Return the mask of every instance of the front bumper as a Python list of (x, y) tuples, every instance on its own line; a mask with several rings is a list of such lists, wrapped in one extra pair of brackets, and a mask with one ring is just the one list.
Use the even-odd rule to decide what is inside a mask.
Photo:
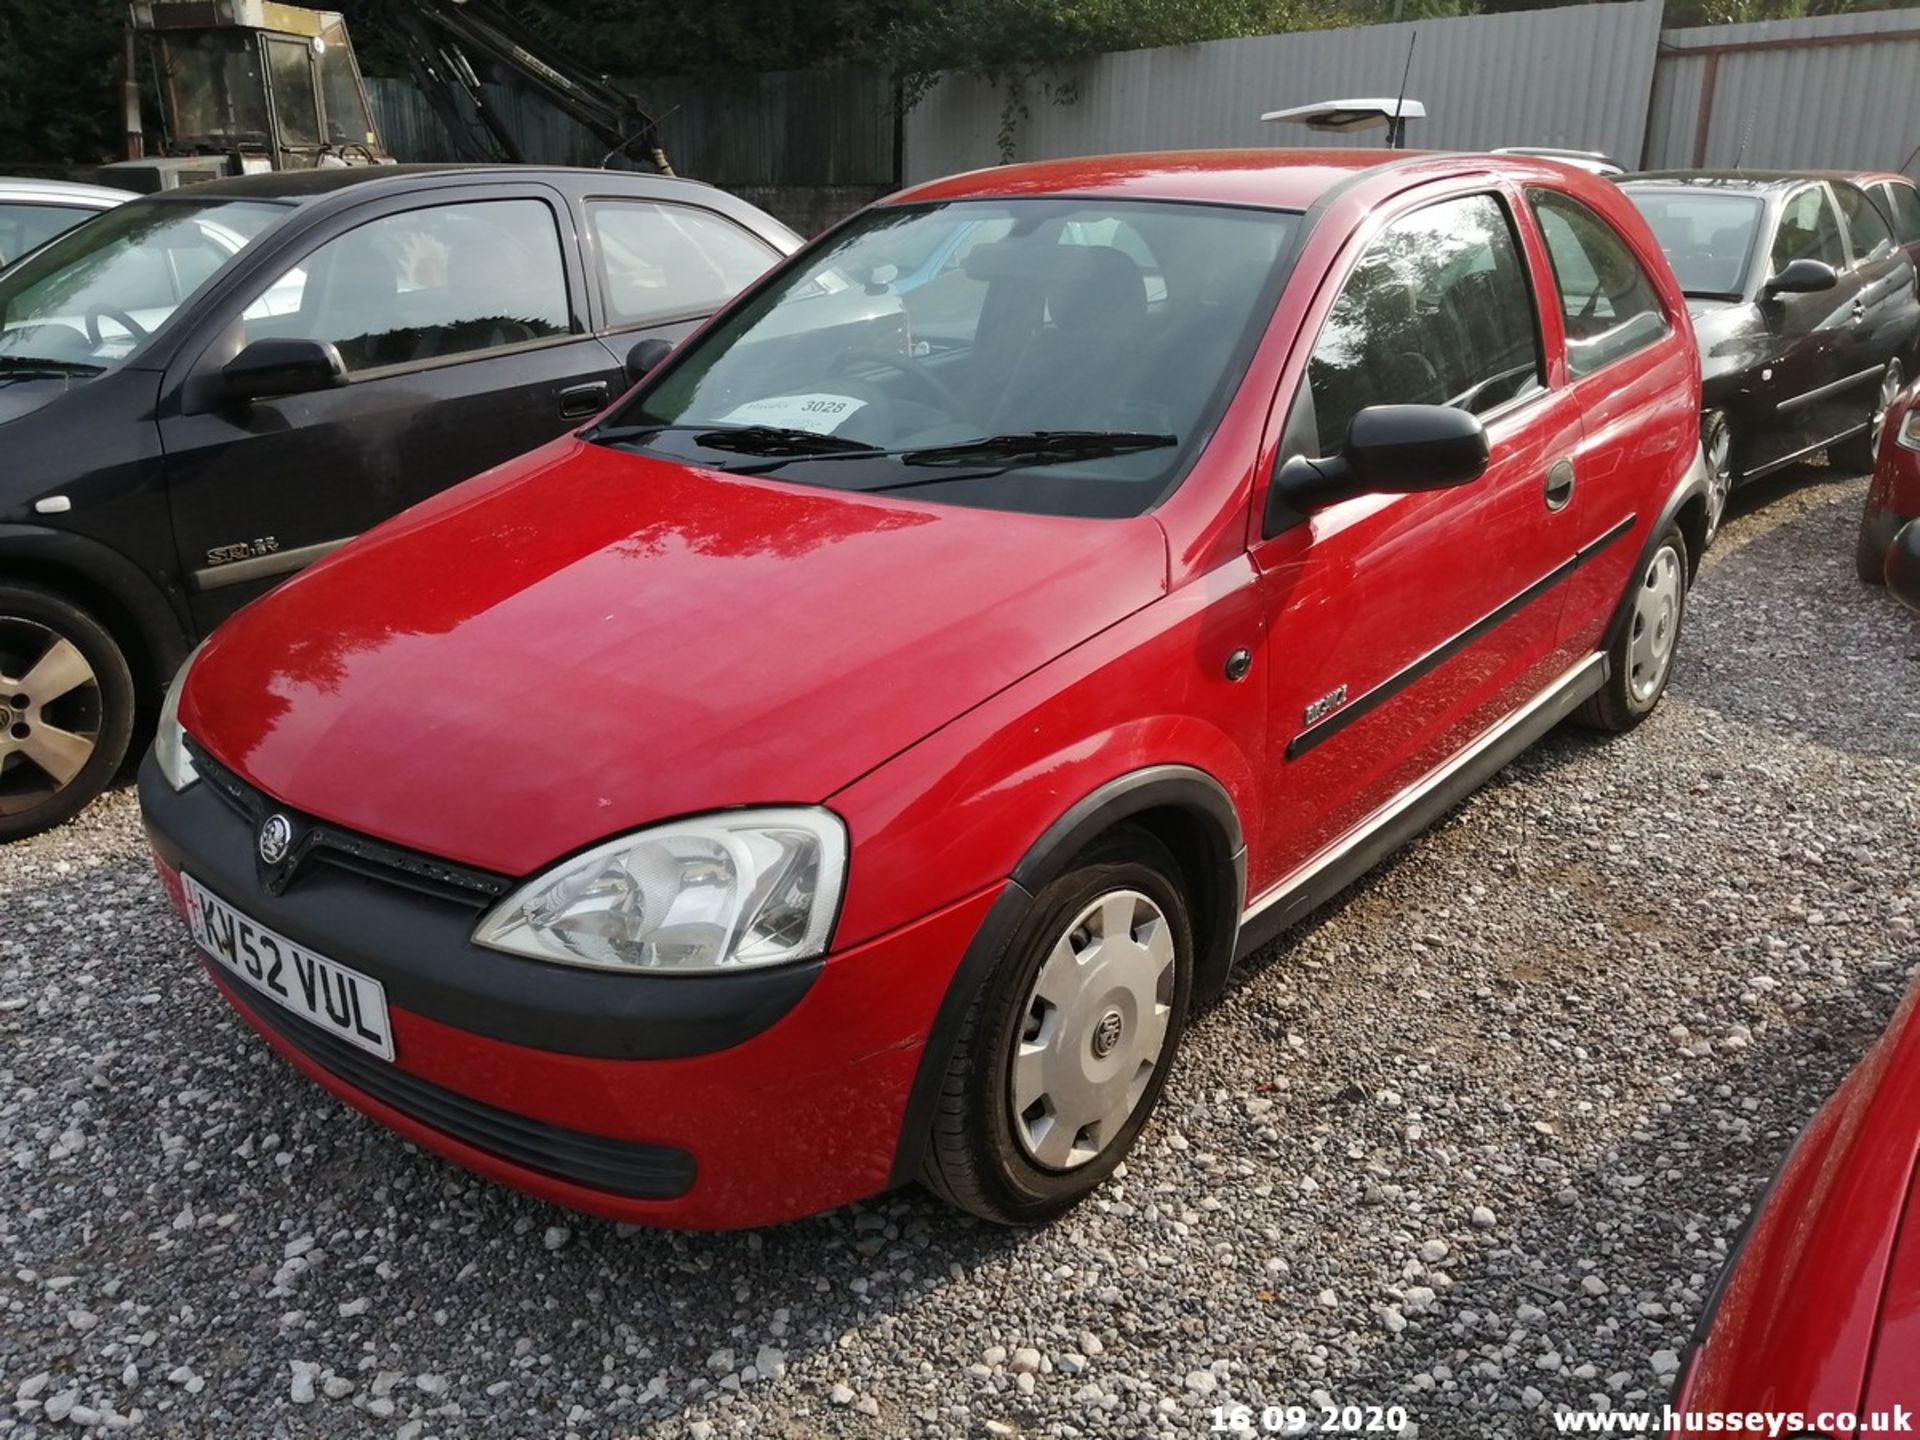
[(205, 780), (176, 794), (146, 760), (139, 791), (155, 859), (177, 900), (181, 869), (232, 905), (301, 944), (367, 972), (387, 986), (396, 1061), (373, 1060), (252, 992), (238, 993), (209, 967), (217, 987), (266, 1040), (314, 1080), (411, 1140), (492, 1179), (581, 1211), (643, 1224), (716, 1229), (766, 1225), (831, 1208), (886, 1189), (917, 1064), (948, 981), (1000, 889), (997, 885), (891, 933), (809, 965), (728, 977), (610, 976), (509, 957), (465, 943), (479, 911), (339, 865), (314, 866), (276, 893), (254, 860), (255, 825)]

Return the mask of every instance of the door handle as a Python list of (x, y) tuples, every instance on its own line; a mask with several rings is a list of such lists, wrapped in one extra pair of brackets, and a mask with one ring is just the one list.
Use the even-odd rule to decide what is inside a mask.
[(1851, 308), (1852, 318), (1856, 323), (1866, 318), (1867, 307), (1865, 299), (1856, 299), (1852, 304)]
[(1544, 489), (1546, 508), (1553, 513), (1565, 508), (1573, 496), (1575, 485), (1575, 469), (1571, 460), (1564, 457), (1555, 461), (1546, 474)]
[(574, 385), (560, 391), (558, 397), (559, 414), (565, 418), (579, 418), (593, 415), (606, 406), (612, 397), (609, 383), (603, 380)]

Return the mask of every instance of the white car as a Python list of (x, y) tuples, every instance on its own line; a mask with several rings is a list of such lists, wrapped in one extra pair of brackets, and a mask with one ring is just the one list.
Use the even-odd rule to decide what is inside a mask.
[(134, 192), (103, 186), (62, 181), (0, 176), (0, 268), (4, 268), (41, 244), (101, 212), (138, 197)]

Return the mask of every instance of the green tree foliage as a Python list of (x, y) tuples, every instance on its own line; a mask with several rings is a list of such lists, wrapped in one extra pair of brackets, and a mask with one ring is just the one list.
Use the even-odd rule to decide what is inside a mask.
[(60, 0), (60, 4), (33, 0), (0, 0), (0, 162), (47, 165), (86, 164), (120, 157), (122, 149), (117, 68), (120, 22), (126, 6), (113, 0)]

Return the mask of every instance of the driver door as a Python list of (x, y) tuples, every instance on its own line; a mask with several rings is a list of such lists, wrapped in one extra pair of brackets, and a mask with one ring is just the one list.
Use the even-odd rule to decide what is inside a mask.
[(1816, 292), (1779, 294), (1762, 300), (1761, 307), (1772, 349), (1770, 393), (1774, 402), (1767, 430), (1753, 439), (1753, 451), (1743, 469), (1761, 468), (1820, 444), (1834, 433), (1832, 417), (1836, 387), (1844, 387), (1851, 356), (1855, 303), (1860, 297), (1860, 278), (1850, 266), (1840, 223), (1824, 184), (1811, 183), (1791, 193), (1780, 210), (1770, 248), (1769, 276), (1778, 274), (1795, 259), (1819, 260), (1835, 269), (1839, 281), (1833, 288)]
[(1578, 449), (1581, 417), (1563, 390), (1549, 391), (1529, 263), (1510, 195), (1481, 190), (1423, 203), (1387, 221), (1353, 260), (1320, 318), (1304, 375), (1284, 406), (1272, 464), (1338, 451), (1354, 414), (1375, 404), (1451, 404), (1481, 415), (1492, 457), (1480, 479), (1457, 488), (1416, 494), (1354, 496), (1308, 515), (1270, 515), (1253, 550), (1270, 624), (1268, 812), (1284, 818), (1248, 886), (1255, 899), (1302, 867), (1552, 678), (1563, 592), (1554, 579), (1574, 548), (1549, 522), (1552, 475)]
[[(622, 383), (613, 354), (586, 330), (583, 274), (569, 209), (544, 186), (520, 185), (443, 191), (356, 209), (332, 224), (296, 262), (262, 278), (179, 380), (161, 424), (176, 541), (196, 621), (208, 627), (296, 570), (413, 503), (542, 443), (597, 413)], [(249, 342), (284, 335), (323, 340), (339, 348), (349, 379), (339, 387), (248, 403), (223, 397), (217, 371)]]

